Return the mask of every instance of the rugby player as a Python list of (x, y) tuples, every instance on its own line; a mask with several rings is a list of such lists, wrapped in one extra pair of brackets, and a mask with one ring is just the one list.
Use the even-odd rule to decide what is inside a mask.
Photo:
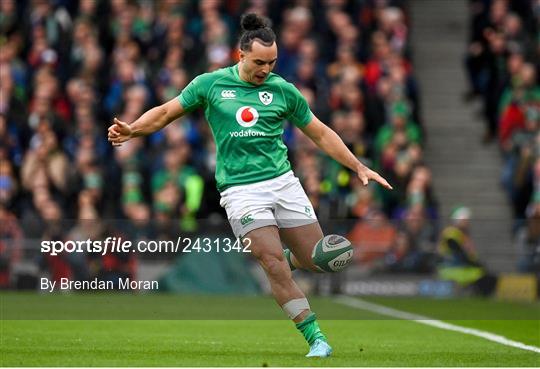
[[(312, 206), (297, 177), (293, 174), (282, 137), (284, 120), (291, 122), (302, 130), (318, 147), (343, 165), (355, 171), (364, 186), (372, 179), (388, 189), (393, 189), (384, 178), (361, 163), (349, 150), (337, 134), (317, 118), (310, 110), (306, 101), (294, 85), (272, 72), (277, 60), (276, 37), (267, 20), (254, 14), (247, 14), (240, 19), (243, 31), (239, 42), (240, 60), (236, 65), (200, 75), (193, 79), (177, 97), (144, 113), (141, 117), (129, 124), (115, 118), (108, 130), (108, 140), (116, 147), (134, 137), (148, 135), (159, 130), (183, 115), (199, 108), (203, 109), (216, 143), (217, 156), (216, 179), (221, 198), (220, 204), (226, 211), (236, 237), (250, 239), (250, 250), (264, 270), (269, 280), (274, 298), (305, 338), (310, 347), (307, 357), (327, 357), (333, 352), (320, 328), (305, 296), (293, 279), (291, 271), (295, 268), (317, 271), (311, 256), (314, 245), (324, 237)], [(282, 242), (289, 247), (283, 252)]]

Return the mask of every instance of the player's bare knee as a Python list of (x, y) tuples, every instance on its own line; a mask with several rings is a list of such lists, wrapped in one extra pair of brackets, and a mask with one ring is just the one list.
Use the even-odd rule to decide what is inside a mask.
[(287, 278), (287, 276), (290, 276), (290, 270), (282, 254), (264, 254), (257, 258), (259, 262), (270, 278), (275, 279), (280, 279)]

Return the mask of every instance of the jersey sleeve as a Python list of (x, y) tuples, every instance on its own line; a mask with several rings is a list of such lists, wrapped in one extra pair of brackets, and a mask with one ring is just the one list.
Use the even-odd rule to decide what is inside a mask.
[(287, 83), (284, 91), (286, 95), (286, 99), (288, 107), (288, 113), (286, 117), (297, 127), (302, 128), (306, 126), (311, 122), (313, 115), (306, 100), (295, 86), (289, 83)]
[(207, 94), (208, 90), (208, 84), (209, 74), (208, 73), (197, 76), (183, 89), (178, 97), (179, 101), (184, 109), (189, 112), (206, 105)]

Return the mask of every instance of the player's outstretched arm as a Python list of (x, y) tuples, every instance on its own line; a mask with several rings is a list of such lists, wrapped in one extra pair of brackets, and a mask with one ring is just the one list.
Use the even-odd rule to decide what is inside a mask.
[(174, 98), (169, 101), (159, 106), (153, 108), (144, 113), (142, 116), (130, 124), (121, 121), (115, 118), (113, 123), (108, 129), (108, 141), (112, 143), (113, 146), (119, 146), (123, 143), (134, 137), (148, 135), (162, 128), (171, 122), (182, 116), (185, 112), (178, 98)]
[(301, 130), (324, 151), (330, 156), (345, 166), (356, 172), (358, 176), (364, 185), (368, 184), (369, 180), (373, 180), (379, 183), (387, 189), (393, 189), (391, 185), (380, 175), (376, 172), (370, 169), (359, 161), (343, 142), (337, 133), (320, 121), (317, 117), (313, 116), (312, 121)]

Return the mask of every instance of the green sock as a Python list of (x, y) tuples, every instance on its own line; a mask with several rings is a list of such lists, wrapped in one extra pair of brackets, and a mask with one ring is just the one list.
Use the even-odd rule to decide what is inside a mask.
[(293, 271), (297, 268), (293, 265), (291, 258), (291, 251), (288, 249), (284, 249), (283, 251), (285, 258), (287, 261), (292, 272)]
[(315, 313), (311, 312), (304, 320), (296, 324), (297, 329), (301, 332), (308, 343), (311, 346), (315, 340), (320, 339), (327, 341), (326, 337), (321, 331), (319, 326), (317, 322)]

